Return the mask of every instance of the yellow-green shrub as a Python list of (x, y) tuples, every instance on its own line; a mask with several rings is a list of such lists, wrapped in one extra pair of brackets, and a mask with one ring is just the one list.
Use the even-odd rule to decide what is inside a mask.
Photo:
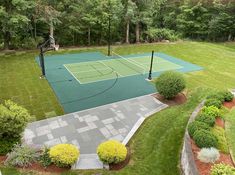
[(117, 141), (113, 140), (109, 140), (111, 141), (107, 141), (100, 144), (97, 149), (97, 153), (101, 161), (103, 161), (105, 163), (117, 163), (121, 162), (125, 160), (127, 155), (127, 150), (125, 146), (121, 143)]
[(54, 145), (51, 149), (50, 147), (49, 155), (53, 163), (60, 167), (68, 167), (72, 165), (76, 162), (78, 158), (80, 153), (77, 147), (71, 144), (59, 144), (55, 146)]
[(225, 136), (225, 132), (223, 128), (218, 126), (216, 126), (212, 128), (212, 133), (217, 137), (218, 143), (218, 149), (224, 153), (229, 153), (229, 151), (227, 141)]

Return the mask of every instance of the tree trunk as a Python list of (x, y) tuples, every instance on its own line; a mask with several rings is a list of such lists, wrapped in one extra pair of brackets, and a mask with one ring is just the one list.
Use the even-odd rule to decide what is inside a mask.
[(231, 32), (228, 36), (228, 41), (231, 41), (232, 36)]
[(54, 32), (53, 23), (51, 19), (50, 28), (50, 36), (53, 37), (54, 37)]
[(4, 38), (4, 49), (7, 50), (9, 49), (10, 37), (10, 33), (8, 30), (6, 33), (5, 31)]
[(91, 43), (91, 31), (89, 26), (88, 28), (88, 43), (89, 47)]
[(140, 41), (140, 33), (139, 22), (137, 22), (136, 27), (136, 43), (139, 43)]
[(35, 40), (37, 36), (37, 26), (35, 20), (34, 22), (34, 36)]
[(129, 30), (130, 22), (131, 21), (127, 20), (126, 29), (126, 43), (129, 44)]

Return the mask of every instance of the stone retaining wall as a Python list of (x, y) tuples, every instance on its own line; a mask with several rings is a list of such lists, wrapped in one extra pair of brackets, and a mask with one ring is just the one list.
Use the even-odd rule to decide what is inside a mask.
[[(185, 175), (199, 175), (198, 170), (195, 163), (191, 145), (190, 137), (188, 133), (187, 128), (186, 130), (183, 143), (183, 148), (181, 154), (181, 166), (182, 174)], [(189, 119), (188, 124), (194, 121), (197, 115), (200, 111), (204, 104), (204, 100), (202, 103), (200, 103), (191, 115)]]

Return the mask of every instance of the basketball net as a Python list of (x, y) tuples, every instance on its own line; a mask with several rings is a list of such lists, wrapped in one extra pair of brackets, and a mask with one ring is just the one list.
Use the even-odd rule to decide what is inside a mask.
[(55, 40), (53, 36), (50, 35), (49, 37), (50, 39), (50, 47), (54, 49), (56, 51), (60, 50), (59, 49), (59, 45), (57, 45), (55, 44)]

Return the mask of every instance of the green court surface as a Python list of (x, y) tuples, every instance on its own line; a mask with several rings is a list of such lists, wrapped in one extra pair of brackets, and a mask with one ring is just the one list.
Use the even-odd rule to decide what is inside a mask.
[[(145, 74), (149, 71), (150, 63), (150, 57), (144, 56), (138, 56), (140, 57), (124, 58), (116, 58), (108, 60), (94, 61), (84, 62), (80, 63), (66, 64), (64, 65), (66, 68), (80, 84), (84, 84), (94, 82), (107, 80), (111, 79), (115, 79), (118, 75), (119, 78), (124, 77), (141, 74)], [(159, 57), (155, 56), (154, 59), (154, 63), (152, 68), (153, 72), (158, 72), (170, 70), (176, 70), (181, 68), (183, 67), (179, 65), (171, 62)]]
[[(45, 59), (46, 77), (50, 85), (54, 91), (60, 103), (63, 107), (65, 112), (68, 113), (79, 111), (107, 104), (140, 96), (155, 93), (156, 91), (153, 83), (146, 81), (147, 80), (151, 57), (151, 53), (136, 54), (120, 56), (121, 55), (115, 55), (108, 57), (101, 53), (97, 52), (85, 52), (87, 53), (69, 54), (46, 56)], [(162, 53), (155, 53), (153, 61), (153, 71), (152, 76), (155, 77), (159, 76), (163, 72), (169, 70), (173, 70), (181, 72), (188, 72), (202, 70), (202, 68), (198, 66)]]

